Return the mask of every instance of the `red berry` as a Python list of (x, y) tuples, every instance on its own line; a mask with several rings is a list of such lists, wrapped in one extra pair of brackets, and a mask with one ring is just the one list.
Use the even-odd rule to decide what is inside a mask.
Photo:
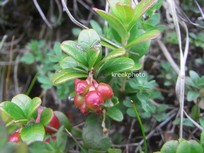
[[(53, 116), (51, 120), (48, 124), (47, 126), (57, 129), (59, 129), (60, 125), (59, 121), (55, 114), (53, 114)], [(56, 132), (55, 131), (49, 128), (45, 128), (46, 133), (52, 134)]]
[(51, 136), (53, 137), (50, 137), (43, 141), (49, 143), (51, 142), (49, 141), (56, 141), (56, 136)]
[(88, 114), (89, 111), (88, 110), (86, 106), (86, 104), (83, 104), (80, 108), (81, 113), (86, 114), (84, 115)]
[(12, 133), (8, 139), (8, 142), (13, 142), (17, 143), (21, 141), (20, 134), (17, 130), (15, 133), (14, 131), (13, 135)]
[(76, 80), (75, 83), (76, 81), (75, 86), (75, 90), (77, 94), (84, 95), (86, 94), (89, 88), (89, 87), (88, 83), (84, 80)]
[(75, 106), (79, 108), (80, 107), (84, 104), (84, 97), (80, 95), (76, 94), (74, 98), (74, 102)]
[(100, 106), (101, 108), (101, 106), (104, 102), (104, 101), (101, 95), (99, 95), (97, 91), (90, 91), (90, 93), (89, 91), (85, 97), (85, 101), (87, 108), (95, 112), (97, 111)]
[(112, 89), (108, 84), (104, 83), (99, 83), (98, 88), (97, 86), (97, 90), (103, 98), (104, 100), (112, 98), (114, 94), (113, 95), (113, 90)]

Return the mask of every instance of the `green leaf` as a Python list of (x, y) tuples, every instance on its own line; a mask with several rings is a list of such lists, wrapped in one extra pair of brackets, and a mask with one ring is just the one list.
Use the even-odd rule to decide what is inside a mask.
[(52, 83), (50, 79), (48, 77), (44, 75), (39, 75), (38, 78), (37, 78), (39, 83), (41, 83), (41, 87), (44, 89), (50, 89), (52, 87)]
[(197, 141), (193, 140), (189, 140), (190, 145), (191, 149), (190, 153), (200, 153), (204, 152), (203, 148), (202, 147)]
[(59, 121), (61, 126), (63, 125), (69, 132), (71, 129), (71, 125), (69, 120), (66, 115), (59, 111), (56, 111), (54, 112), (57, 117)]
[(45, 130), (42, 124), (40, 123), (36, 123), (36, 124), (25, 126), (27, 127), (22, 128), (20, 135), (21, 135), (21, 139), (28, 144), (29, 144), (35, 141), (43, 141), (44, 139), (45, 134)]
[(16, 95), (16, 96), (12, 98), (11, 102), (14, 103), (20, 107), (23, 111), (25, 115), (28, 119), (33, 116), (33, 114), (37, 109), (40, 105), (41, 103), (41, 99), (37, 97), (31, 100), (27, 95), (21, 94), (20, 94)]
[(98, 116), (93, 115), (89, 115), (86, 121), (85, 125), (86, 125), (83, 129), (82, 136), (85, 147), (89, 148), (90, 149), (102, 151), (106, 151), (110, 148), (111, 144), (110, 139), (103, 135), (101, 124), (100, 117)]
[(129, 58), (125, 57), (117, 57), (119, 58), (114, 58), (109, 60), (105, 63), (99, 68), (99, 72), (106, 75), (107, 74), (109, 74), (119, 72), (124, 72), (129, 70), (133, 68), (135, 64), (133, 60)]
[(102, 62), (106, 62), (110, 60), (111, 59), (121, 56), (123, 56), (126, 52), (126, 50), (122, 48), (123, 49), (115, 49), (115, 50), (108, 53), (108, 55), (107, 55), (103, 58)]
[(18, 120), (26, 119), (25, 115), (21, 108), (17, 105), (16, 104), (9, 101), (5, 101), (5, 102), (0, 103), (0, 110), (2, 110), (4, 112), (13, 119)]
[(127, 110), (127, 114), (131, 117), (136, 117), (134, 110), (132, 108), (128, 108)]
[(200, 95), (199, 91), (193, 90), (191, 90), (187, 92), (187, 100), (190, 101), (196, 100), (199, 96)]
[(162, 146), (161, 151), (161, 153), (176, 153), (176, 150), (178, 146), (178, 141), (172, 140), (167, 142)]
[(100, 38), (96, 31), (92, 29), (84, 29), (86, 30), (82, 30), (79, 35), (78, 40), (78, 45), (85, 51), (89, 50), (91, 48), (95, 48), (95, 46), (99, 45), (100, 39)]
[(53, 109), (47, 108), (43, 109), (43, 110), (40, 117), (40, 124), (41, 122), (44, 126), (48, 124), (51, 120), (54, 114), (52, 110)]
[(148, 31), (143, 34), (139, 36), (135, 39), (129, 43), (128, 43), (126, 47), (129, 48), (130, 48), (139, 43), (149, 40), (153, 39), (159, 36), (160, 35), (160, 31), (156, 30), (150, 30), (152, 31)]
[(100, 49), (98, 48), (94, 48), (96, 49), (89, 49), (87, 52), (87, 59), (89, 67), (89, 69), (93, 68), (93, 67), (96, 63), (97, 61), (101, 59), (102, 54), (100, 53), (102, 53)]
[(184, 141), (180, 142), (177, 148), (176, 153), (190, 153), (191, 149), (190, 145), (187, 141)]
[(48, 153), (55, 152), (54, 148), (48, 143), (43, 143), (43, 144), (42, 146), (42, 142), (36, 141), (38, 142), (34, 142), (29, 145), (29, 153)]
[(108, 150), (108, 153), (122, 153), (121, 149), (112, 149), (112, 148)]
[(203, 147), (204, 150), (204, 129), (201, 133), (200, 138), (200, 143)]
[(127, 33), (128, 33), (124, 26), (121, 22), (121, 21), (117, 19), (117, 18), (110, 14), (102, 10), (96, 9), (97, 8), (93, 9), (105, 20), (106, 20), (113, 29), (118, 32), (118, 33), (121, 38), (125, 38), (127, 37)]
[(200, 113), (200, 109), (198, 105), (196, 104), (192, 107), (191, 111), (191, 115), (194, 120), (197, 120), (199, 117)]
[(85, 66), (87, 66), (87, 63), (85, 57), (86, 57), (83, 48), (80, 47), (76, 42), (72, 41), (64, 41), (63, 43), (62, 41), (61, 48), (64, 52), (70, 56), (78, 62)]
[(106, 113), (109, 117), (116, 121), (121, 122), (123, 119), (123, 113), (116, 107), (112, 107), (108, 108), (108, 109)]
[(64, 69), (69, 68), (73, 68), (79, 66), (79, 63), (74, 59), (70, 56), (66, 56), (68, 57), (65, 57), (61, 60), (59, 62), (61, 68)]
[(27, 64), (31, 64), (35, 62), (35, 58), (33, 54), (30, 52), (28, 52), (24, 54), (23, 57), (21, 57), (20, 61)]
[(190, 70), (189, 73), (192, 80), (198, 80), (196, 79), (200, 78), (198, 74), (194, 71)]
[(134, 15), (134, 9), (130, 6), (126, 4), (116, 3), (115, 8), (114, 10), (116, 10), (112, 13), (114, 13), (114, 15), (118, 17), (121, 22), (125, 25), (126, 29), (128, 28), (129, 24), (132, 20)]
[(67, 141), (68, 139), (66, 138), (68, 138), (64, 130), (64, 127), (62, 127), (59, 129), (58, 130), (56, 134), (57, 136), (56, 137), (56, 141), (54, 142), (56, 150), (58, 150), (58, 152), (63, 152), (61, 153), (67, 152), (65, 150), (67, 146), (66, 147)]
[(134, 17), (129, 25), (128, 30), (129, 31), (130, 31), (140, 17), (142, 17), (146, 12), (148, 10), (158, 1), (156, 0), (143, 0), (139, 2), (137, 6), (136, 4), (135, 10), (134, 8), (135, 12)]
[(87, 73), (84, 73), (84, 71), (77, 69), (67, 68), (69, 69), (65, 69), (58, 72), (53, 75), (51, 79), (54, 85), (61, 84), (70, 80), (77, 78), (83, 78), (87, 77)]
[(102, 35), (103, 33), (102, 29), (98, 22), (97, 22), (94, 20), (90, 20), (91, 27), (99, 34)]

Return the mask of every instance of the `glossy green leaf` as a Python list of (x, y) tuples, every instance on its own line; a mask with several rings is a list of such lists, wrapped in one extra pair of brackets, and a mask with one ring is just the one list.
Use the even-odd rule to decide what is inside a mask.
[(87, 59), (89, 67), (89, 69), (93, 68), (93, 67), (96, 63), (96, 62), (100, 60), (102, 56), (102, 53), (100, 49), (98, 48), (94, 48), (96, 49), (89, 49), (87, 52)]
[(176, 153), (190, 153), (191, 152), (191, 148), (189, 143), (188, 142), (184, 140), (185, 141), (180, 142), (177, 148)]
[(45, 134), (45, 130), (42, 124), (41, 123), (38, 123), (34, 124), (25, 126), (27, 127), (22, 128), (20, 135), (21, 135), (21, 139), (28, 144), (29, 144), (35, 141), (43, 141), (44, 139)]
[(159, 36), (160, 34), (161, 33), (157, 30), (151, 30), (153, 31), (148, 31), (143, 34), (139, 36), (135, 39), (129, 43), (128, 43), (126, 47), (129, 48), (130, 48), (135, 45), (142, 42), (153, 39)]
[(42, 142), (36, 141), (38, 142), (34, 142), (29, 145), (29, 153), (52, 153), (53, 152), (54, 153), (55, 151), (55, 149), (48, 143), (43, 143), (43, 144), (42, 146)]
[(100, 67), (99, 72), (103, 74), (109, 74), (119, 72), (124, 72), (129, 70), (133, 68), (135, 64), (133, 60), (129, 58), (125, 57), (117, 57), (119, 58), (114, 58), (109, 60)]
[(109, 61), (110, 59), (115, 58), (121, 56), (122, 56), (126, 53), (125, 49), (121, 48), (122, 49), (115, 49), (115, 50), (110, 52), (109, 54), (108, 52), (108, 55), (104, 57), (102, 61), (105, 62)]
[(68, 57), (65, 57), (61, 60), (59, 62), (61, 68), (64, 69), (69, 68), (73, 68), (79, 66), (79, 63), (74, 59), (70, 56), (66, 56)]
[(70, 56), (78, 62), (85, 66), (87, 66), (86, 58), (84, 50), (74, 41), (64, 41), (63, 43), (62, 41), (61, 48), (64, 52)]
[(67, 146), (66, 146), (68, 139), (67, 135), (64, 130), (64, 127), (62, 127), (59, 129), (58, 130), (56, 134), (56, 141), (54, 142), (56, 150), (58, 150), (58, 152), (60, 152), (64, 153)]
[(199, 118), (200, 114), (200, 107), (196, 104), (192, 107), (191, 111), (191, 115), (194, 120), (197, 120)]
[(56, 111), (54, 112), (57, 117), (59, 121), (61, 126), (63, 125), (69, 132), (71, 129), (71, 124), (69, 120), (66, 115), (59, 111)]
[(148, 10), (158, 1), (156, 0), (143, 0), (139, 2), (137, 6), (136, 4), (134, 18), (132, 20), (128, 28), (128, 31), (132, 29), (132, 28), (140, 17), (142, 17), (146, 12)]
[(199, 120), (200, 124), (204, 129), (204, 117), (200, 117)]
[(116, 107), (112, 107), (108, 108), (108, 109), (106, 113), (109, 117), (116, 121), (121, 122), (123, 119), (123, 113)]
[(189, 140), (190, 145), (191, 149), (190, 153), (200, 153), (204, 152), (203, 148), (202, 147), (197, 141), (193, 140)]
[(97, 8), (93, 9), (105, 20), (106, 20), (113, 29), (116, 30), (121, 38), (126, 38), (128, 33), (124, 26), (119, 19), (118, 19), (112, 15), (102, 10), (96, 9)]
[(37, 109), (40, 105), (41, 103), (41, 99), (37, 97), (33, 99), (30, 99), (27, 95), (21, 94), (20, 94), (16, 95), (16, 96), (12, 98), (11, 102), (14, 103), (20, 107), (23, 111), (25, 115), (28, 119), (33, 116), (33, 114)]
[(98, 22), (97, 22), (94, 20), (90, 20), (91, 27), (99, 34), (102, 35), (103, 33), (103, 31), (101, 27)]
[(95, 115), (89, 115), (86, 121), (85, 125), (86, 125), (83, 129), (82, 135), (84, 144), (87, 148), (99, 151), (106, 151), (110, 148), (111, 144), (110, 139), (107, 137), (103, 135), (101, 124), (100, 117), (99, 117)]
[(178, 145), (178, 141), (174, 140), (173, 140), (166, 142), (162, 147), (161, 149), (161, 153), (176, 153), (176, 152)]
[(116, 3), (115, 7), (115, 11), (113, 12), (125, 26), (127, 29), (130, 22), (131, 22), (134, 15), (134, 9), (130, 6), (126, 4)]
[(67, 81), (77, 78), (83, 78), (87, 77), (87, 73), (84, 72), (84, 71), (77, 69), (67, 68), (69, 69), (65, 69), (55, 73), (52, 77), (51, 79), (54, 85), (61, 84)]
[(40, 124), (41, 122), (44, 126), (48, 124), (51, 120), (54, 114), (55, 113), (51, 110), (53, 109), (48, 108), (44, 108), (41, 114), (40, 119)]
[(78, 40), (78, 45), (85, 51), (89, 50), (91, 48), (95, 48), (95, 46), (98, 47), (100, 40), (100, 38), (96, 31), (92, 29), (84, 29), (86, 30), (82, 30), (79, 35)]
[(13, 119), (15, 120), (19, 120), (26, 119), (26, 117), (24, 113), (20, 107), (14, 103), (10, 102), (11, 101), (8, 101), (0, 103), (0, 110), (2, 110), (4, 112)]

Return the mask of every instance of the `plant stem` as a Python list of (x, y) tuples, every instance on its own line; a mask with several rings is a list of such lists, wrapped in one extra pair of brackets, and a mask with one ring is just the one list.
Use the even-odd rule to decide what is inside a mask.
[(26, 95), (29, 95), (36, 81), (38, 76), (38, 72), (37, 72), (32, 80), (30, 85), (27, 91), (26, 90)]
[(147, 145), (146, 136), (144, 131), (144, 127), (142, 123), (141, 119), (137, 110), (135, 103), (131, 100), (132, 107), (135, 114), (139, 123), (141, 129), (144, 142), (144, 149), (145, 153), (147, 153)]

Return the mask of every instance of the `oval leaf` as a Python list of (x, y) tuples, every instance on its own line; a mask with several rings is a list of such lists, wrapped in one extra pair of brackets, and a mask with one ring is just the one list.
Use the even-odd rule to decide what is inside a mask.
[(177, 148), (176, 153), (190, 153), (191, 150), (190, 145), (187, 141), (184, 141), (180, 142), (180, 143)]
[(119, 58), (114, 58), (109, 60), (105, 63), (99, 68), (99, 72), (105, 74), (109, 74), (119, 72), (124, 72), (129, 70), (133, 68), (135, 64), (133, 60), (129, 58), (125, 57), (117, 57)]
[(87, 74), (80, 70), (76, 69), (68, 68), (69, 69), (65, 69), (56, 73), (53, 75), (51, 81), (52, 79), (53, 84), (58, 85), (56, 84), (61, 84), (67, 81), (77, 78), (83, 78), (87, 77)]
[(139, 43), (149, 40), (151, 40), (159, 36), (160, 35), (160, 31), (156, 30), (150, 30), (152, 31), (148, 31), (143, 34), (139, 36), (131, 42), (127, 44), (129, 45), (125, 46), (128, 48), (130, 48)]
[(85, 53), (79, 45), (77, 45), (77, 43), (73, 41), (64, 41), (63, 43), (62, 41), (61, 48), (64, 52), (70, 56), (78, 62), (85, 66), (87, 66), (87, 63), (85, 58), (85, 56), (86, 58)]
[(52, 109), (48, 108), (44, 108), (41, 114), (40, 119), (40, 123), (41, 123), (45, 126), (46, 125), (50, 122), (52, 118), (54, 113), (53, 113)]
[(25, 142), (29, 144), (35, 141), (43, 141), (44, 139), (45, 134), (45, 130), (42, 124), (40, 123), (36, 123), (38, 124), (29, 125), (23, 128), (21, 131), (20, 136), (21, 134), (21, 139)]
[(97, 8), (93, 9), (105, 20), (107, 21), (112, 28), (116, 31), (117, 31), (121, 38), (126, 38), (127, 34), (127, 31), (124, 26), (121, 22), (121, 21), (117, 19), (117, 18), (110, 14), (102, 10), (96, 9)]
[(92, 29), (84, 29), (86, 30), (82, 30), (79, 35), (78, 40), (78, 44), (81, 48), (82, 46), (82, 49), (86, 51), (90, 49), (91, 48), (95, 48), (96, 44), (97, 46), (100, 41), (100, 38), (96, 31)]
[(57, 117), (59, 121), (61, 126), (63, 125), (69, 132), (71, 129), (71, 125), (69, 120), (66, 116), (66, 115), (59, 111), (56, 111), (54, 112)]
[(25, 115), (21, 108), (17, 105), (16, 104), (9, 101), (5, 101), (7, 102), (2, 102), (0, 105), (0, 109), (3, 111), (9, 116), (13, 119), (17, 120), (26, 119)]
[(178, 146), (178, 141), (174, 140), (172, 140), (167, 142), (162, 146), (161, 151), (161, 153), (176, 153), (176, 150)]
[(189, 141), (191, 148), (191, 152), (189, 153), (200, 153), (204, 152), (204, 151), (202, 147), (197, 141), (193, 140), (189, 140)]
[(123, 120), (123, 113), (116, 107), (112, 107), (108, 108), (108, 109), (106, 113), (109, 117), (116, 121), (122, 122), (121, 121)]

